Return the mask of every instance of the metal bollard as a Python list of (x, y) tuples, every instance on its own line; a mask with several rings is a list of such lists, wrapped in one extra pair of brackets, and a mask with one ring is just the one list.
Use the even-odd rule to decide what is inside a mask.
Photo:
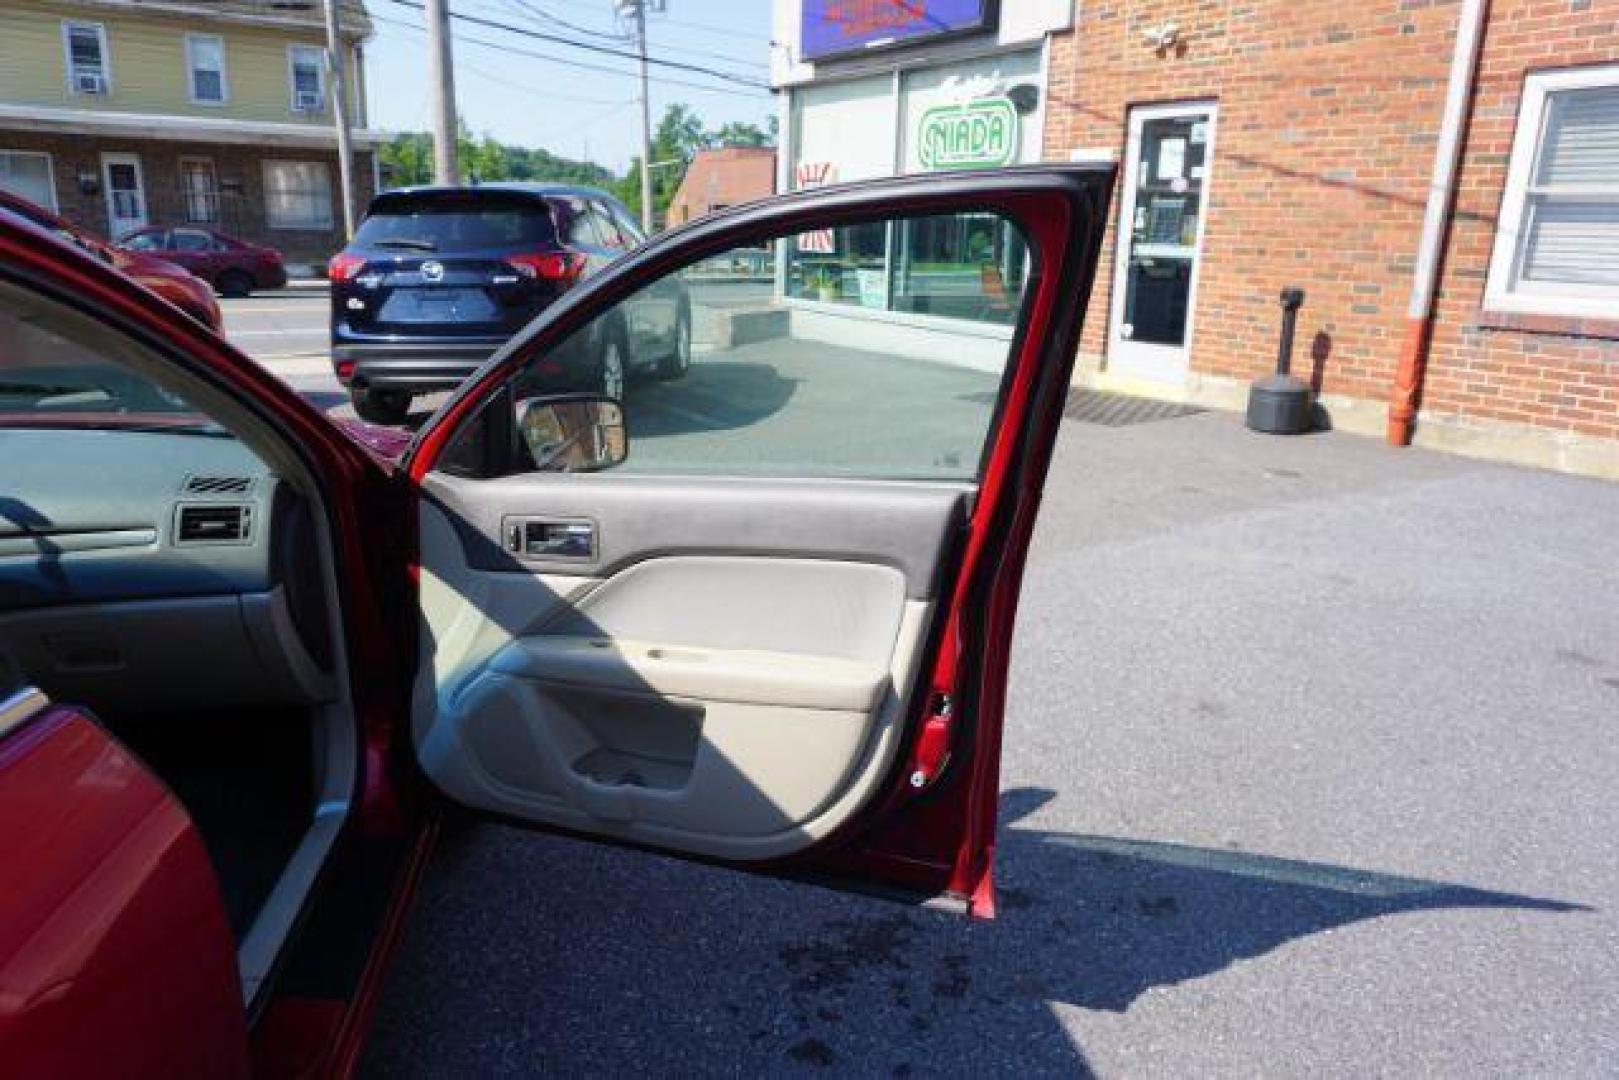
[(1296, 287), (1286, 287), (1280, 294), (1283, 316), (1275, 373), (1251, 384), (1246, 416), (1247, 426), (1256, 431), (1273, 434), (1294, 435), (1308, 431), (1311, 425), (1312, 404), (1309, 384), (1291, 374), (1291, 358), (1298, 312), (1304, 301), (1304, 291)]

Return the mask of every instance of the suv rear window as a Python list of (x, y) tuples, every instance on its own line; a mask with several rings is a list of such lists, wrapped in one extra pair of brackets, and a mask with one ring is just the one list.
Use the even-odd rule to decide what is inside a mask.
[(355, 234), (354, 246), (378, 248), (409, 248), (442, 252), (489, 248), (554, 246), (556, 234), (548, 206), (542, 201), (524, 198), (503, 198), (484, 193), (457, 193), (446, 195), (428, 195), (380, 200)]

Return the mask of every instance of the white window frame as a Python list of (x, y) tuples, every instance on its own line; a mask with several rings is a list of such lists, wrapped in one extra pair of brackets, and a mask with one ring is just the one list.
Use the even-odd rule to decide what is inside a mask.
[[(222, 216), (221, 197), (217, 167), (212, 157), (201, 155), (182, 155), (178, 160), (180, 196), (187, 225), (219, 225)], [(212, 201), (213, 217), (205, 220), (195, 219), (191, 214), (193, 193), (188, 186), (186, 167), (190, 164), (206, 164), (212, 183), (210, 195)]]
[(105, 86), (105, 94), (110, 95), (114, 88), (110, 47), (105, 25), (101, 23), (78, 20), (64, 20), (61, 24), (61, 34), (67, 87), (70, 95), (79, 96), (72, 52), (71, 40), (73, 31), (92, 31), (97, 35), (101, 66), (100, 74)]
[(1536, 284), (1520, 282), (1518, 276), (1523, 251), (1525, 212), (1529, 202), (1531, 181), (1539, 162), (1549, 96), (1560, 91), (1619, 88), (1619, 63), (1534, 73), (1526, 76), (1487, 278), (1484, 307), (1488, 311), (1575, 317), (1613, 317), (1619, 309), (1619, 287), (1568, 283)]
[(49, 199), (44, 208), (54, 213), (59, 212), (55, 183), (54, 162), (51, 153), (39, 151), (11, 149), (0, 147), (0, 155), (15, 157), (31, 157), (44, 159), (49, 183)]
[[(327, 73), (327, 60), (325, 47), (307, 44), (293, 44), (288, 46), (289, 110), (298, 116), (318, 116), (326, 111), (329, 91)], [(300, 53), (312, 53), (317, 57), (316, 68), (318, 74), (320, 102), (317, 108), (312, 110), (298, 108), (297, 103), (298, 88), (296, 79), (297, 61)]]
[[(266, 224), (269, 229), (279, 231), (328, 231), (335, 227), (335, 211), (336, 193), (332, 187), (332, 170), (328, 162), (283, 158), (264, 160), (262, 164)], [(326, 170), (327, 188), (327, 215), (323, 222), (313, 222), (293, 224), (277, 223), (271, 218), (269, 202), (271, 190), (270, 177), (274, 167), (280, 165), (303, 165), (319, 164)]]
[[(195, 33), (185, 33), (184, 38), (184, 51), (186, 63), (185, 74), (189, 101), (193, 104), (215, 107), (227, 105), (231, 97), (226, 41), (222, 35)], [(198, 69), (193, 46), (202, 42), (213, 42), (218, 43), (220, 88), (221, 96), (217, 99), (202, 98), (197, 95), (195, 75)]]

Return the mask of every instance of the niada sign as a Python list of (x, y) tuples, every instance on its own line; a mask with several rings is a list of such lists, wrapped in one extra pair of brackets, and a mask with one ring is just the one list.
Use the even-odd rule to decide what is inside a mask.
[(928, 108), (919, 119), (917, 134), (919, 162), (927, 170), (948, 170), (1005, 166), (1015, 161), (1018, 150), (1019, 122), (1018, 113), (1009, 99), (1002, 95)]

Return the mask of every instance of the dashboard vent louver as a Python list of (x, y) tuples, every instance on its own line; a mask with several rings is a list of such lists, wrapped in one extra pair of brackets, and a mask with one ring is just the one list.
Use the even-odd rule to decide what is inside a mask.
[(252, 479), (248, 477), (194, 474), (187, 477), (181, 490), (187, 494), (212, 495), (237, 495), (247, 493), (252, 487)]
[(177, 510), (174, 535), (176, 544), (229, 543), (243, 543), (250, 539), (252, 507), (239, 505), (210, 505), (195, 504), (180, 506)]

